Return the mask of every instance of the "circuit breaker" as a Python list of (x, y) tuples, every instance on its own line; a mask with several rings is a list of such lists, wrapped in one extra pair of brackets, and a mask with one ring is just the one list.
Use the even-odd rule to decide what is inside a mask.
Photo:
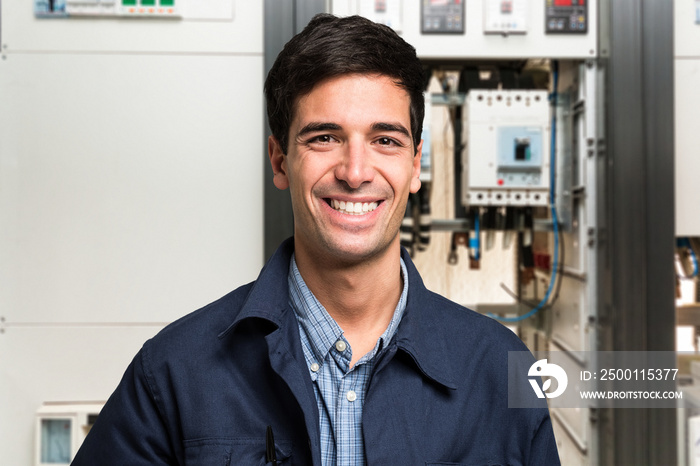
[(550, 170), (550, 111), (547, 92), (536, 90), (473, 90), (467, 96), (464, 108), (465, 134), (466, 147), (463, 152), (462, 201), (465, 206), (545, 206), (549, 204)]

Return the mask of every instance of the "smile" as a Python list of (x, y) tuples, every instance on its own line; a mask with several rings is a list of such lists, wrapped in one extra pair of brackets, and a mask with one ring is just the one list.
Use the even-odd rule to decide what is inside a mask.
[(354, 215), (360, 215), (368, 213), (374, 211), (378, 206), (379, 202), (357, 202), (341, 201), (334, 199), (326, 200), (330, 206), (337, 211), (347, 214)]

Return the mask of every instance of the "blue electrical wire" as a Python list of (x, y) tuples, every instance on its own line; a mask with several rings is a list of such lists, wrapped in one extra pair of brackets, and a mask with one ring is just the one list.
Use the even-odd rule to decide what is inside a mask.
[(479, 215), (480, 214), (476, 213), (474, 223), (474, 234), (475, 232), (474, 238), (469, 238), (469, 247), (474, 250), (473, 258), (476, 262), (480, 260), (480, 228)]
[(549, 300), (556, 281), (557, 271), (559, 266), (558, 262), (559, 242), (559, 229), (558, 220), (555, 203), (555, 174), (556, 136), (556, 115), (558, 80), (558, 63), (556, 60), (552, 62), (553, 84), (553, 91), (550, 97), (553, 108), (551, 127), (550, 168), (550, 209), (553, 223), (554, 245), (554, 249), (552, 271), (548, 288), (543, 299), (539, 302), (537, 306), (525, 314), (515, 317), (501, 317), (491, 313), (486, 315), (503, 322), (518, 322), (533, 316), (543, 308)]
[(698, 262), (696, 254), (690, 242), (689, 237), (677, 238), (677, 247), (684, 248), (688, 249), (690, 258), (693, 265), (693, 270), (692, 274), (683, 278), (693, 278), (698, 276), (699, 272)]
[(691, 260), (693, 264), (693, 273), (690, 277), (697, 277), (699, 273), (697, 257), (695, 252), (693, 248), (689, 247), (690, 254)]

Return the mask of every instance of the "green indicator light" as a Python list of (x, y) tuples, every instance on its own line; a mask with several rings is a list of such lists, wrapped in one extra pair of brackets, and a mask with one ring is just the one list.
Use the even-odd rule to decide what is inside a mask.
[(160, 6), (174, 6), (175, 1), (173, 0), (160, 0)]
[(122, 5), (125, 6), (135, 6), (136, 4), (136, 0), (122, 0)]
[(141, 5), (144, 6), (155, 6), (155, 0), (141, 0)]

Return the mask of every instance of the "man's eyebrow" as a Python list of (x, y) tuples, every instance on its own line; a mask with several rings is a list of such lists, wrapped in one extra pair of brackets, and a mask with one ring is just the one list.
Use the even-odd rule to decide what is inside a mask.
[(306, 134), (315, 132), (328, 131), (336, 131), (342, 129), (342, 127), (336, 123), (324, 122), (311, 122), (300, 129), (296, 136), (298, 138)]
[(400, 133), (404, 135), (408, 138), (411, 138), (411, 135), (407, 128), (402, 125), (397, 123), (393, 123), (377, 122), (372, 125), (372, 131), (385, 131), (396, 132)]

